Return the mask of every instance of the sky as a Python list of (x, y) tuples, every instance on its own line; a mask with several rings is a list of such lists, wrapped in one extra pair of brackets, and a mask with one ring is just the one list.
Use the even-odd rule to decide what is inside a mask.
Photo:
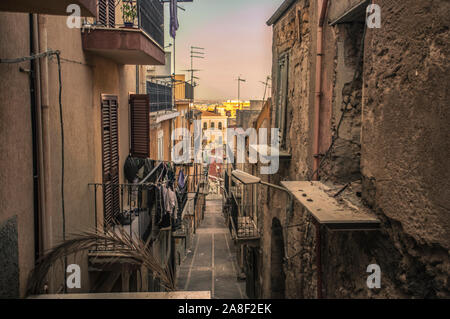
[[(184, 73), (182, 70), (190, 69), (190, 46), (204, 47), (205, 59), (194, 59), (194, 69), (202, 69), (196, 74), (199, 78), (198, 85), (195, 89), (195, 99), (217, 99), (222, 100), (237, 99), (238, 91), (238, 75), (247, 81), (241, 84), (241, 100), (262, 99), (264, 94), (264, 84), (261, 83), (271, 74), (272, 54), (272, 28), (265, 23), (281, 4), (284, 0), (194, 0), (194, 3), (179, 3), (186, 11), (178, 9), (179, 28), (176, 35), (175, 50), (176, 57), (175, 66), (177, 74)], [(165, 4), (165, 40), (166, 46), (173, 41), (168, 32), (169, 28), (169, 5)], [(172, 51), (172, 47), (168, 47), (166, 51)]]

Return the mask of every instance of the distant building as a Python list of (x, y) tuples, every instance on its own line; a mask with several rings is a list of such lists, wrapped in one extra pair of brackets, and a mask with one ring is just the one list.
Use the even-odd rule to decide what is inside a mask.
[[(221, 145), (226, 144), (227, 142), (226, 131), (228, 126), (227, 123), (227, 117), (219, 114), (207, 111), (203, 111), (201, 117), (201, 123), (202, 131), (210, 136), (210, 141), (216, 144), (220, 143)], [(222, 143), (220, 140), (217, 140), (217, 136), (221, 136)]]

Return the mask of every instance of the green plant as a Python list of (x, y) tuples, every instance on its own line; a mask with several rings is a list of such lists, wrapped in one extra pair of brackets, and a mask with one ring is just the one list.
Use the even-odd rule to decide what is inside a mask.
[[(91, 250), (95, 250), (99, 244), (105, 247), (115, 247), (114, 252), (127, 259), (128, 261), (140, 266), (144, 266), (158, 278), (160, 279), (162, 285), (169, 291), (175, 291), (176, 287), (174, 275), (169, 264), (162, 266), (162, 262), (156, 257), (150, 246), (149, 241), (145, 242), (138, 238), (132, 238), (123, 228), (119, 227), (114, 230), (110, 229), (104, 232), (100, 232), (90, 231), (78, 234), (58, 245), (49, 251), (40, 259), (28, 278), (27, 287), (27, 295), (42, 294), (45, 281), (52, 266), (66, 257)], [(115, 258), (118, 261), (119, 256)]]
[(121, 9), (123, 14), (123, 18), (124, 22), (129, 23), (134, 23), (134, 21), (137, 15), (137, 5), (132, 3), (134, 2), (132, 1), (123, 1), (122, 7)]

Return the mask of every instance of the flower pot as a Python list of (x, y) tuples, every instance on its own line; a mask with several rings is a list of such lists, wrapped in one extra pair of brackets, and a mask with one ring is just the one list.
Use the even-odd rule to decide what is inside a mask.
[(128, 28), (133, 28), (134, 24), (133, 22), (124, 22), (124, 26)]

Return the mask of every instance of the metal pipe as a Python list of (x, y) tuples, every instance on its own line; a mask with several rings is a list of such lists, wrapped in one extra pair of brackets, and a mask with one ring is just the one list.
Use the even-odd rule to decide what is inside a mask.
[(316, 232), (316, 256), (317, 276), (317, 297), (318, 299), (322, 299), (323, 297), (322, 282), (322, 265), (321, 244), (321, 237), (320, 224), (316, 221), (313, 223), (315, 224)]
[[(314, 180), (319, 180), (319, 171), (320, 159), (319, 155), (320, 125), (320, 105), (322, 94), (322, 67), (323, 45), (323, 27), (328, 4), (328, 0), (318, 0), (319, 17), (317, 31), (317, 52), (316, 63), (315, 100), (314, 110), (315, 114), (314, 126), (314, 148), (313, 152), (314, 160), (313, 170), (314, 174), (312, 176)], [(320, 225), (316, 222), (316, 253), (317, 275), (317, 298), (322, 299), (322, 278), (321, 255)]]
[[(52, 194), (51, 189), (52, 185), (50, 171), (51, 173), (50, 156), (51, 152), (50, 143), (50, 118), (49, 109), (50, 105), (49, 100), (48, 73), (48, 56), (39, 59), (39, 86), (40, 107), (38, 108), (40, 120), (40, 141), (41, 145), (40, 152), (40, 156), (43, 175), (43, 188), (42, 186), (44, 212), (43, 216), (44, 250), (47, 250), (53, 247), (52, 211), (51, 207), (52, 199)], [(36, 21), (37, 23), (37, 32), (39, 52), (45, 52), (48, 50), (47, 43), (47, 26), (46, 28), (47, 19), (45, 15), (37, 15)]]
[[(39, 175), (39, 166), (37, 121), (37, 110), (35, 74), (37, 61), (31, 60), (30, 63), (29, 80), (31, 115), (32, 141), (33, 175), (33, 197), (34, 233), (35, 262), (40, 257), (42, 250), (42, 242), (41, 233), (42, 224), (40, 218), (40, 208), (39, 191), (40, 189), (39, 184), (40, 180)], [(35, 41), (36, 37), (34, 35), (35, 31), (34, 29), (33, 14), (29, 13), (29, 35), (30, 46), (29, 50), (30, 56), (38, 53), (35, 49)]]
[[(265, 182), (261, 180), (260, 183), (267, 186), (283, 191), (289, 196), (289, 207), (288, 209), (289, 215), (292, 215), (293, 209), (293, 196), (286, 188), (273, 184), (266, 182)], [(287, 217), (289, 217), (288, 215)], [(288, 221), (288, 218), (287, 219)]]
[(328, 3), (328, 0), (318, 0), (319, 18), (317, 30), (317, 45), (315, 77), (315, 94), (314, 111), (315, 115), (314, 122), (313, 160), (313, 180), (319, 180), (319, 174), (320, 156), (319, 154), (320, 150), (319, 146), (320, 142), (320, 106), (322, 94), (322, 71), (323, 41), (323, 26), (327, 7)]
[[(45, 222), (44, 218), (46, 210), (45, 191), (45, 185), (43, 175), (44, 170), (43, 157), (43, 145), (42, 122), (41, 96), (40, 73), (40, 64), (37, 60), (34, 66), (34, 80), (36, 111), (36, 122), (37, 144), (38, 165), (39, 179), (39, 213), (39, 237), (40, 245), (39, 249), (41, 254), (46, 248), (45, 230)], [(33, 50), (34, 54), (39, 53), (39, 44), (38, 21), (38, 16), (34, 13), (32, 18), (33, 40)]]

